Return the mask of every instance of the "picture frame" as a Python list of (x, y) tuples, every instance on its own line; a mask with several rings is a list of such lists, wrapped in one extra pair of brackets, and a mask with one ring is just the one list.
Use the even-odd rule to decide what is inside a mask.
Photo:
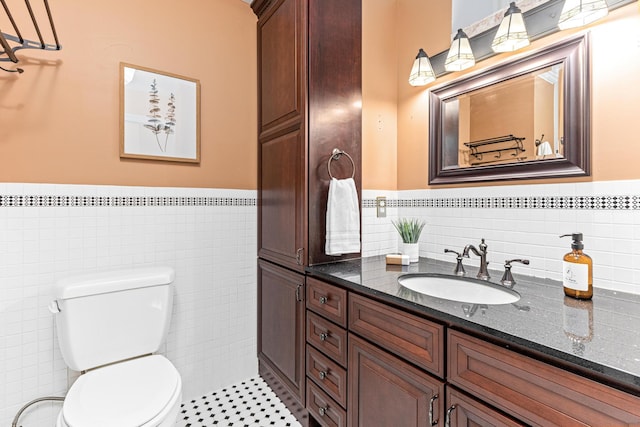
[(200, 163), (200, 84), (199, 80), (175, 74), (122, 62), (120, 66), (120, 157), (124, 158), (194, 163)]

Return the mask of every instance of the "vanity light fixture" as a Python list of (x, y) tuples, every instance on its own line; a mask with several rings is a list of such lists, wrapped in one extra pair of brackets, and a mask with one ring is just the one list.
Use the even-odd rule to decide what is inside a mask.
[(435, 75), (431, 64), (429, 58), (424, 50), (420, 48), (412, 67), (409, 79), (409, 83), (413, 86), (423, 86), (431, 82), (435, 81)]
[(593, 22), (607, 15), (608, 13), (608, 7), (605, 0), (567, 0), (564, 5), (559, 20), (558, 26), (561, 30), (583, 26)]
[(530, 44), (528, 35), (521, 10), (515, 4), (515, 2), (511, 2), (509, 8), (506, 12), (502, 21), (494, 38), (491, 46), (494, 52), (509, 52), (517, 50)]
[(453, 40), (445, 61), (445, 70), (450, 72), (463, 70), (471, 67), (475, 65), (475, 58), (471, 48), (469, 39), (465, 32), (461, 29), (458, 29), (457, 33)]

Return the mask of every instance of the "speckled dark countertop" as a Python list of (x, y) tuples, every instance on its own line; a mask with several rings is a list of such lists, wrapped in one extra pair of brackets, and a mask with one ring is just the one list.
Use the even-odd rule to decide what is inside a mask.
[[(513, 268), (516, 284), (514, 288), (522, 297), (517, 303), (511, 304), (482, 306), (440, 299), (417, 293), (398, 284), (397, 277), (410, 273), (430, 273), (451, 274), (455, 264), (422, 258), (417, 263), (402, 267), (386, 265), (384, 255), (308, 267), (307, 274), (425, 315), (446, 324), (490, 335), (500, 340), (547, 356), (551, 359), (572, 364), (580, 371), (610, 383), (640, 396), (640, 295), (595, 289), (592, 301), (580, 301), (564, 297), (562, 284), (557, 281), (517, 275), (518, 265)], [(491, 282), (499, 283), (503, 271), (491, 271)], [(478, 267), (465, 266), (468, 276), (474, 277)]]

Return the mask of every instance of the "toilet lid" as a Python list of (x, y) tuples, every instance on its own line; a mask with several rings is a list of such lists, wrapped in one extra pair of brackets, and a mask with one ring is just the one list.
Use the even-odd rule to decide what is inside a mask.
[(65, 422), (71, 427), (99, 427), (128, 426), (135, 427), (142, 426), (161, 412), (171, 399), (180, 383), (179, 374), (173, 365), (164, 356), (152, 355), (92, 370), (79, 377), (69, 391), (65, 399), (62, 411)]

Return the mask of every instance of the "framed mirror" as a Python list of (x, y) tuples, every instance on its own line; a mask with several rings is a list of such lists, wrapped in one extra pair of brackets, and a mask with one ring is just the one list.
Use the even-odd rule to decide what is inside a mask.
[(430, 91), (429, 184), (447, 184), (501, 180), (586, 176), (590, 175), (590, 86), (588, 33), (551, 46), (524, 57), (449, 83)]

